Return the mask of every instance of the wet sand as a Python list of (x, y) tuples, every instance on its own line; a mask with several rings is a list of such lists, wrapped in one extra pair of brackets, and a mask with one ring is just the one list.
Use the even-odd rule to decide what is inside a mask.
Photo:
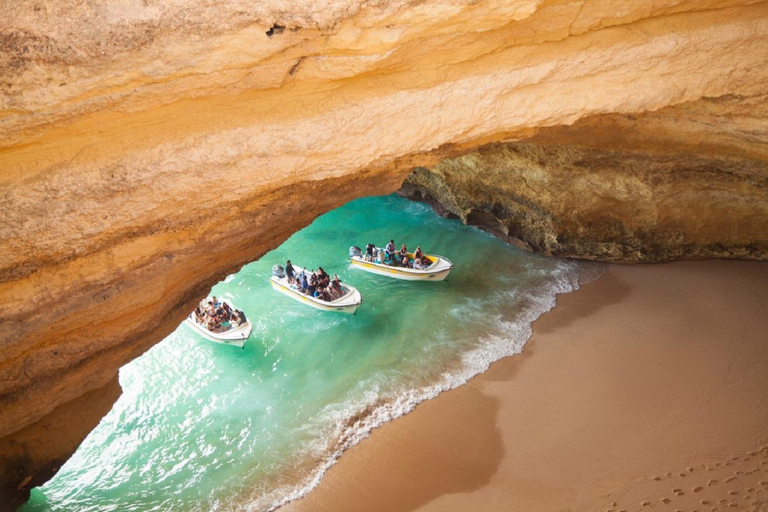
[(421, 404), (411, 413), (374, 431), (368, 439), (346, 452), (309, 496), (281, 508), (281, 512), (344, 511), (497, 511), (768, 510), (768, 262), (706, 261), (655, 265), (611, 266), (600, 279), (558, 299), (558, 305), (534, 324), (534, 333), (522, 355), (504, 359), (464, 386)]

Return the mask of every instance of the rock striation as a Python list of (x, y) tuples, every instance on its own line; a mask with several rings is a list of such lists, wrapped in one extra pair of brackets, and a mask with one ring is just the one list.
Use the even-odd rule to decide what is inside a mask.
[(431, 168), (416, 168), (404, 183), (399, 194), (432, 204), (439, 214), (460, 218), (526, 250), (555, 256), (624, 263), (716, 258), (768, 259), (768, 110), (765, 98), (726, 97), (705, 99), (638, 115), (614, 114), (587, 118), (567, 127), (545, 128), (521, 142), (489, 144), (461, 157), (445, 160)]
[[(272, 248), (320, 214), (358, 196), (394, 192), (414, 166), (430, 166), (490, 143), (526, 140), (528, 151), (547, 158), (561, 151), (572, 168), (582, 158), (596, 160), (636, 150), (635, 162), (664, 144), (654, 136), (656, 118), (681, 151), (666, 157), (695, 160), (699, 134), (706, 133), (707, 157), (728, 161), (754, 203), (765, 146), (764, 99), (768, 91), (768, 2), (756, 0), (640, 0), (628, 3), (593, 0), (405, 0), (360, 2), (349, 0), (247, 1), (132, 0), (22, 0), (0, 4), (0, 326), (0, 501), (20, 498), (51, 473), (92, 426), (89, 421), (75, 422), (81, 429), (48, 429), (50, 418), (82, 410), (84, 394), (109, 388), (119, 368), (171, 332), (213, 283)], [(677, 107), (705, 120), (688, 135), (663, 113)], [(639, 184), (624, 196), (628, 204), (646, 201), (649, 189)], [(603, 145), (581, 148), (594, 130), (602, 133)], [(635, 134), (630, 142), (610, 140), (615, 131)], [(638, 184), (656, 172), (639, 164)], [(45, 431), (52, 436), (44, 446), (33, 444)], [(96, 401), (94, 415), (104, 411), (103, 400)], [(553, 183), (578, 186), (560, 176)], [(699, 204), (687, 216), (707, 211)], [(656, 209), (678, 206), (671, 199)], [(712, 157), (723, 148), (727, 157)]]

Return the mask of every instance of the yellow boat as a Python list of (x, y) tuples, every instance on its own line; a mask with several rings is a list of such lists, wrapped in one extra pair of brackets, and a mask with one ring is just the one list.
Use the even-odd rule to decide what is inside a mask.
[[(397, 279), (413, 281), (442, 281), (446, 279), (454, 267), (453, 263), (445, 257), (434, 255), (424, 255), (430, 263), (426, 268), (416, 268), (391, 265), (380, 261), (384, 261), (383, 256), (377, 259), (378, 253), (383, 253), (383, 249), (376, 249), (374, 257), (371, 262), (366, 259), (359, 247), (354, 246), (350, 248), (350, 260), (353, 267), (372, 273)], [(414, 256), (413, 253), (408, 253), (409, 260), (413, 260)]]

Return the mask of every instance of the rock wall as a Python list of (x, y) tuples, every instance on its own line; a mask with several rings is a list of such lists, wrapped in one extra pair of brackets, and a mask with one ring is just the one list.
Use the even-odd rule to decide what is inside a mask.
[(585, 119), (571, 126), (544, 129), (522, 142), (490, 144), (463, 156), (443, 161), (430, 169), (417, 167), (404, 183), (400, 195), (432, 204), (439, 214), (456, 217), (530, 251), (556, 256), (625, 263), (714, 258), (768, 259), (768, 110), (765, 98), (725, 97), (717, 99), (704, 99), (645, 114), (627, 116), (615, 114)]
[[(0, 438), (12, 439), (87, 393), (112, 383), (118, 368), (167, 335), (216, 281), (266, 252), (321, 213), (361, 195), (392, 193), (414, 166), (429, 166), (487, 143), (520, 140), (552, 127), (612, 114), (633, 115), (709, 98), (751, 98), (760, 106), (768, 89), (768, 3), (756, 0), (640, 0), (628, 3), (593, 0), (407, 0), (356, 2), (351, 0), (252, 1), (126, 0), (23, 0), (0, 3), (0, 326)], [(61, 451), (28, 450), (36, 458), (21, 465), (0, 443), (0, 464), (25, 477), (2, 481), (2, 496), (27, 492), (37, 470), (61, 459)], [(722, 134), (718, 126), (709, 127), (724, 145), (752, 151), (749, 129)]]

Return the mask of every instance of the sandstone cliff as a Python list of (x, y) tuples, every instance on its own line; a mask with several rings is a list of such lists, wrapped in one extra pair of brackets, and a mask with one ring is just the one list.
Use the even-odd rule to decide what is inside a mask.
[[(61, 419), (80, 396), (113, 383), (117, 369), (169, 333), (213, 283), (269, 250), (324, 211), (361, 195), (393, 192), (414, 165), (428, 166), (491, 142), (520, 140), (550, 128), (613, 114), (631, 132), (634, 115), (707, 98), (740, 98), (761, 110), (768, 90), (768, 3), (755, 0), (641, 0), (629, 3), (592, 0), (406, 0), (359, 2), (340, 0), (283, 2), (103, 0), (22, 0), (0, 4), (0, 322), (0, 422), (2, 495), (18, 495), (53, 472), (63, 455), (32, 448), (30, 439), (45, 431), (51, 414)], [(746, 155), (765, 140), (765, 123), (721, 133), (717, 114), (708, 129), (721, 146), (743, 150), (743, 158), (761, 159), (763, 154)], [(84, 422), (79, 432), (68, 431), (59, 446), (70, 446), (91, 428)], [(572, 133), (551, 128), (549, 145)], [(678, 146), (696, 148), (691, 137)], [(611, 151), (633, 150), (621, 143)]]
[(572, 126), (544, 129), (521, 142), (491, 144), (458, 158), (445, 160), (430, 169), (417, 168), (403, 184), (401, 195), (432, 204), (439, 213), (459, 217), (464, 223), (477, 226), (528, 250), (549, 255), (625, 263), (710, 258), (768, 259), (768, 108), (764, 98), (731, 97), (695, 101), (645, 114), (597, 116), (579, 121)]

